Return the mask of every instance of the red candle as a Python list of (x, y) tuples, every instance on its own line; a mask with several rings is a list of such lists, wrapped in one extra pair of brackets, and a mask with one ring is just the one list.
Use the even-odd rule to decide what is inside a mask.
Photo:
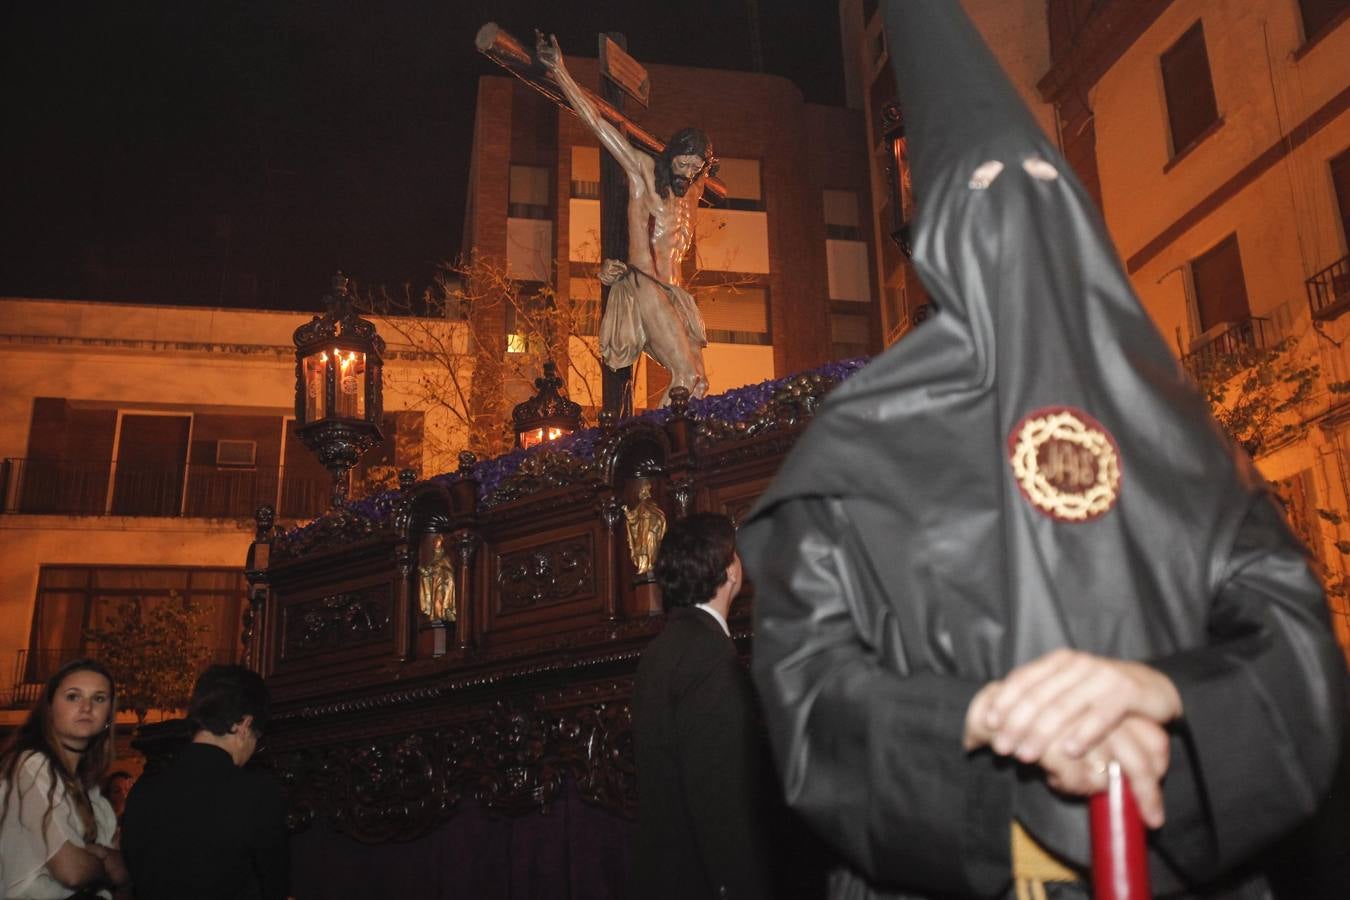
[(1090, 797), (1090, 810), (1093, 856), (1094, 900), (1147, 900), (1151, 898), (1144, 827), (1134, 796), (1118, 762), (1112, 761), (1108, 766), (1108, 789)]

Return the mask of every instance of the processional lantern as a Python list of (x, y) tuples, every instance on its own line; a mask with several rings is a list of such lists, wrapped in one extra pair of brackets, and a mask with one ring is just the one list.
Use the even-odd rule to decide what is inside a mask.
[(907, 258), (911, 255), (911, 230), (910, 225), (914, 212), (914, 200), (912, 190), (912, 178), (902, 111), (898, 103), (892, 100), (883, 106), (881, 112), (886, 174), (890, 189), (889, 205), (891, 212), (889, 228), (890, 235)]
[(331, 291), (323, 300), (327, 312), (296, 329), (293, 339), (296, 346), (296, 376), (295, 399), (298, 436), (333, 476), (332, 506), (340, 506), (345, 502), (350, 471), (368, 449), (383, 442), (379, 425), (382, 414), (382, 355), (386, 346), (372, 322), (360, 317), (352, 308), (348, 279), (340, 273), (333, 277)]
[(581, 406), (560, 394), (559, 390), (563, 385), (562, 379), (557, 376), (555, 362), (547, 361), (544, 365), (544, 375), (535, 380), (536, 394), (514, 407), (512, 415), (517, 447), (528, 448), (543, 443), (553, 441), (572, 433), (581, 427)]

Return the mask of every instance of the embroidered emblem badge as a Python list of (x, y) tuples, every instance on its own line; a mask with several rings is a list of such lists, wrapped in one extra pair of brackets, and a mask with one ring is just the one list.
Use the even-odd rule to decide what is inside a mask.
[(1118, 449), (1113, 438), (1099, 422), (1081, 411), (1066, 407), (1040, 409), (1024, 417), (1009, 436), (1008, 445), (1011, 468), (1022, 494), (1037, 510), (1059, 521), (1082, 522), (1097, 518), (1111, 509), (1118, 499), (1122, 474)]

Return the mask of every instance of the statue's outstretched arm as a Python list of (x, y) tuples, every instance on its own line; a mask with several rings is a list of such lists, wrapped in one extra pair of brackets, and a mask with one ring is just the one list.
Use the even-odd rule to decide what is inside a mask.
[(647, 158), (628, 141), (619, 129), (602, 117), (587, 95), (574, 80), (566, 68), (563, 57), (555, 36), (536, 32), (536, 55), (562, 91), (573, 110), (593, 131), (604, 146), (632, 178), (643, 178), (642, 160)]

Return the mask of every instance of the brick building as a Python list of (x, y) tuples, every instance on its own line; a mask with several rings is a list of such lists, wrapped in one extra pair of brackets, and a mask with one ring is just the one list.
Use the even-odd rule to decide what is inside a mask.
[[(897, 185), (897, 172), (904, 182), (903, 124), (899, 117), (896, 86), (890, 62), (883, 20), (877, 0), (839, 0), (839, 10), (848, 106), (864, 113), (874, 216), (865, 226), (877, 248), (874, 279), (880, 286), (880, 324), (886, 345), (892, 344), (925, 318), (929, 311), (928, 299), (901, 246), (912, 210), (909, 192)], [(1052, 135), (1055, 131), (1054, 109), (1039, 97), (1035, 85), (1049, 64), (1049, 47), (1044, 25), (1044, 3), (1039, 0), (968, 0), (963, 4), (1041, 126)]]

